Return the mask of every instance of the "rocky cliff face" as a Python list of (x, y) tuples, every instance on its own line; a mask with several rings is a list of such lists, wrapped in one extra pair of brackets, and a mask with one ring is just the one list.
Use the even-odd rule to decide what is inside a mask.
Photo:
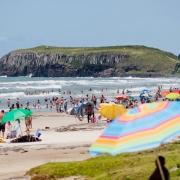
[(33, 52), (29, 53), (19, 53), (19, 54), (11, 52), (0, 59), (0, 66), (1, 70), (0, 72), (0, 76), (4, 75), (11, 76), (26, 76), (30, 74), (37, 77), (43, 76), (46, 77), (80, 76), (112, 76), (113, 70), (116, 66), (116, 65), (120, 63), (122, 59), (129, 57), (129, 55), (125, 54), (94, 54), (96, 55), (88, 54), (71, 55), (59, 54), (42, 54)]
[[(162, 66), (155, 66), (150, 60), (147, 66), (142, 64), (141, 57), (139, 60), (135, 59), (139, 56), (128, 55), (130, 54), (117, 53), (115, 54), (109, 53), (99, 53), (95, 54), (95, 53), (73, 55), (59, 54), (48, 53), (26, 52), (18, 52), (14, 51), (16, 52), (11, 52), (0, 59), (0, 77), (5, 75), (10, 76), (26, 76), (31, 74), (35, 77), (69, 77), (86, 76), (101, 77), (120, 76), (153, 77), (157, 77), (164, 76), (161, 69), (157, 69)], [(178, 72), (179, 65), (174, 71), (174, 73)]]

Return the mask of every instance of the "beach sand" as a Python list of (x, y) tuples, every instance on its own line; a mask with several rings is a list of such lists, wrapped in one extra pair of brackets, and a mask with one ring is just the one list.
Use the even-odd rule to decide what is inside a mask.
[[(83, 122), (79, 122), (74, 116), (70, 116), (63, 113), (49, 112), (38, 112), (33, 114), (33, 127), (31, 131), (31, 134), (35, 133), (37, 128), (41, 128), (41, 142), (17, 143), (9, 143), (9, 140), (6, 140), (6, 143), (0, 143), (0, 161), (1, 165), (0, 180), (12, 179), (30, 179), (27, 177), (22, 178), (22, 176), (30, 169), (34, 167), (45, 163), (52, 162), (77, 161), (83, 160), (87, 159), (91, 157), (88, 152), (89, 147), (98, 137), (102, 132), (105, 126), (105, 123), (101, 125), (100, 123), (87, 125), (87, 120), (88, 119), (84, 118)], [(68, 125), (70, 125), (70, 131), (61, 132), (57, 132), (55, 128), (64, 126), (65, 130)], [(24, 120), (21, 120), (21, 126), (23, 134), (25, 135), (25, 125)], [(13, 121), (12, 124), (17, 125), (17, 121)], [(45, 129), (46, 125), (50, 127), (50, 129)], [(79, 127), (81, 129), (76, 129)]]
[[(35, 133), (37, 128), (41, 128), (41, 142), (17, 143), (9, 143), (9, 140), (6, 140), (6, 143), (0, 143), (0, 161), (1, 167), (0, 176), (0, 180), (30, 180), (30, 177), (23, 177), (25, 173), (32, 168), (49, 162), (79, 161), (91, 158), (90, 154), (88, 152), (89, 147), (99, 136), (107, 125), (107, 123), (105, 122), (89, 124), (87, 122), (87, 118), (84, 118), (82, 123), (73, 116), (67, 115), (65, 113), (47, 112), (38, 112), (33, 114), (33, 127), (31, 130), (31, 134)], [(21, 120), (21, 125), (24, 136), (25, 134), (25, 125), (24, 120)], [(170, 142), (180, 141), (180, 137), (176, 137)], [(13, 121), (12, 124), (17, 126), (17, 121)], [(50, 129), (45, 129), (46, 125), (50, 127)], [(66, 180), (74, 179), (74, 177), (70, 177)], [(63, 132), (57, 132), (57, 130), (61, 131)]]

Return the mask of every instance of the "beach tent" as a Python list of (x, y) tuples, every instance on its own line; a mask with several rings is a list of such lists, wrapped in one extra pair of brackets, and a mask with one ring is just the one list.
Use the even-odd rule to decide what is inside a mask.
[(95, 113), (98, 111), (96, 110), (100, 110), (91, 102), (86, 102), (88, 103), (84, 102), (81, 102), (77, 105), (76, 105), (73, 107), (67, 110), (67, 114), (71, 115), (75, 115), (81, 122), (82, 120), (87, 114), (86, 110), (88, 105), (91, 105), (92, 108)]
[(80, 117), (80, 116), (83, 117), (86, 115), (87, 115), (86, 110), (86, 102), (81, 102), (83, 103), (79, 103), (78, 106), (77, 112), (77, 116)]
[(80, 117), (84, 117), (86, 114), (87, 116), (86, 111), (86, 105), (85, 107), (86, 102), (82, 102), (80, 103), (77, 105), (76, 105), (73, 107), (67, 110), (67, 114), (72, 115), (76, 115), (79, 119), (80, 120), (81, 120)]
[(74, 108), (72, 107), (67, 110), (66, 114), (71, 115), (75, 115), (74, 110)]

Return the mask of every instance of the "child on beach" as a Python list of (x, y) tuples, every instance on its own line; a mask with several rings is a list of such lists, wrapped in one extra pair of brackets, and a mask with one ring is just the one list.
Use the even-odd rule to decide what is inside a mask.
[(94, 119), (94, 113), (92, 108), (91, 105), (88, 105), (86, 110), (87, 112), (87, 116), (88, 124), (92, 114)]

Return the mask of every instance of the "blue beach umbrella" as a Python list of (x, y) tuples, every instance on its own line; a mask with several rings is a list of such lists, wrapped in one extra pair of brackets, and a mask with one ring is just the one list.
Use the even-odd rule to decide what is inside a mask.
[(146, 93), (150, 93), (150, 91), (148, 90), (142, 90), (141, 93), (145, 94)]

